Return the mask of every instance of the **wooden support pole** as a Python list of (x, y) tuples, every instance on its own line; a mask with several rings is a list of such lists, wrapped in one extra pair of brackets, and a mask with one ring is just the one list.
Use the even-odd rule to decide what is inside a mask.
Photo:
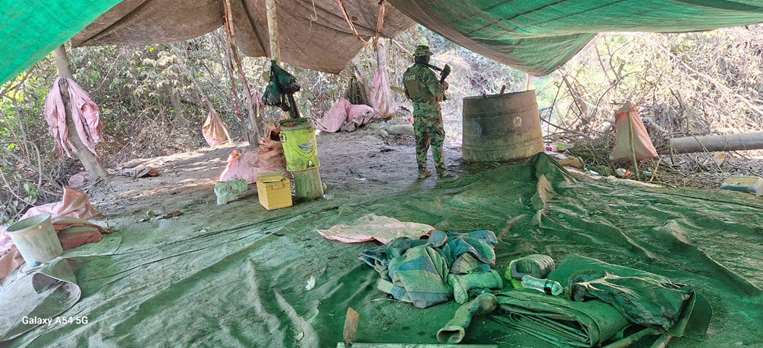
[(66, 78), (59, 80), (59, 86), (61, 91), (64, 105), (67, 129), (67, 140), (74, 145), (74, 153), (82, 164), (87, 172), (91, 180), (99, 179), (108, 180), (108, 176), (97, 157), (87, 148), (77, 133), (75, 123), (72, 116), (70, 105), (71, 105), (70, 98), (68, 91), (68, 83), (66, 79), (73, 79), (65, 48), (63, 45), (55, 49), (55, 62), (59, 76)]
[(230, 0), (224, 0), (224, 17), (225, 21), (224, 25), (226, 36), (228, 50), (226, 51), (231, 62), (231, 66), (236, 68), (244, 88), (247, 105), (246, 105), (249, 118), (250, 133), (248, 137), (250, 142), (249, 147), (254, 148), (258, 146), (257, 140), (262, 136), (264, 132), (259, 125), (257, 117), (258, 112), (255, 97), (248, 82), (243, 66), (241, 58), (238, 53), (238, 48), (236, 43), (235, 28), (233, 21), (232, 9)]
[(278, 30), (277, 11), (277, 7), (276, 0), (266, 0), (266, 14), (268, 23), (269, 41), (270, 56), (272, 61), (280, 62), (280, 48), (278, 40)]
[(525, 91), (534, 89), (533, 76), (528, 73), (525, 73)]

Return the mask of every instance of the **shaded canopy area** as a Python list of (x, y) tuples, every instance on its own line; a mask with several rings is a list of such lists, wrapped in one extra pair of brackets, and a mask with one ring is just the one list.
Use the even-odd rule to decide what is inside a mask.
[(399, 10), (419, 23), (457, 43), (464, 47), (500, 62), (536, 75), (544, 75), (550, 73), (569, 60), (600, 32), (683, 32), (708, 30), (763, 22), (763, 3), (758, 0), (537, 0), (530, 1), (486, 0), (469, 1), (454, 0), (388, 0)]
[[(44, 57), (49, 52), (71, 38), (74, 46), (165, 43), (194, 38), (212, 31), (223, 25), (224, 0), (112, 0), (94, 1), (84, 0), (15, 2), (11, 0), (0, 0), (0, 15), (4, 24), (0, 27), (0, 84), (5, 82)], [(367, 39), (376, 35), (379, 0), (357, 0), (340, 2), (333, 0), (282, 0), (276, 2), (278, 11), (279, 42), (282, 60), (295, 66), (333, 73), (340, 72), (365, 44), (357, 36)], [(244, 54), (251, 56), (270, 56), (268, 41), (269, 37), (264, 0), (230, 0), (236, 43)], [(387, 5), (380, 36), (391, 37), (415, 23), (393, 8)], [(344, 12), (353, 23), (354, 32), (345, 18)]]

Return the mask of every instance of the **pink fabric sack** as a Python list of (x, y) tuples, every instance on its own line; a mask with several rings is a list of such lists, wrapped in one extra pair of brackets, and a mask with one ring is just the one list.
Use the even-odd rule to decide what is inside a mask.
[(627, 102), (622, 108), (615, 113), (615, 144), (610, 157), (611, 160), (626, 160), (631, 161), (633, 156), (631, 144), (631, 133), (632, 131), (633, 145), (637, 160), (645, 160), (657, 158), (657, 152), (641, 119), (638, 112), (637, 107)]
[(256, 151), (246, 151), (242, 153), (239, 149), (233, 149), (228, 158), (226, 167), (221, 174), (218, 181), (226, 181), (240, 179), (244, 180), (251, 184), (256, 182), (257, 176), (261, 173), (285, 173), (286, 164), (282, 144), (271, 139), (278, 138), (279, 130), (274, 128), (270, 130), (269, 136), (260, 140), (259, 145)]
[[(90, 202), (88, 196), (84, 193), (69, 187), (65, 187), (61, 202), (47, 204), (30, 208), (20, 219), (23, 219), (41, 214), (51, 214), (53, 227), (57, 232), (64, 250), (72, 249), (81, 245), (100, 241), (106, 231), (101, 226), (88, 222), (87, 220), (100, 216)], [(7, 233), (5, 227), (0, 227), (0, 281), (24, 263), (23, 259)]]
[(331, 133), (339, 131), (348, 119), (348, 110), (352, 104), (346, 98), (342, 98), (334, 104), (321, 118), (315, 120), (315, 126), (320, 130), (326, 132), (331, 132)]
[(324, 114), (322, 118), (315, 120), (315, 127), (324, 132), (329, 132), (333, 133), (342, 130), (347, 131), (351, 131), (360, 126), (370, 123), (371, 121), (380, 117), (379, 113), (373, 108), (367, 105), (357, 104), (351, 104), (346, 98), (342, 98), (334, 104), (331, 109)]
[(219, 115), (214, 110), (210, 110), (207, 117), (202, 126), (202, 133), (205, 140), (209, 146), (214, 146), (228, 143), (230, 139), (228, 131)]

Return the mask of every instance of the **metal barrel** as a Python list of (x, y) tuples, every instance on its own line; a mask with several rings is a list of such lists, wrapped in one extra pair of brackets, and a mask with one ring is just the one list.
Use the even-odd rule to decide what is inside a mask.
[(469, 97), (463, 99), (463, 133), (462, 150), (464, 160), (470, 162), (508, 161), (527, 158), (544, 151), (539, 112), (534, 89), (523, 92)]

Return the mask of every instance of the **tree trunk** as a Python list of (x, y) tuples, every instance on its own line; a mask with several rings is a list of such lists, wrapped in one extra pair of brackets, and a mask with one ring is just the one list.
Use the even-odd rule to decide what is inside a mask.
[(87, 172), (91, 180), (100, 179), (107, 181), (109, 177), (97, 157), (91, 152), (87, 148), (80, 138), (76, 130), (75, 122), (72, 117), (70, 97), (68, 91), (68, 83), (66, 79), (73, 79), (68, 60), (64, 46), (60, 46), (55, 51), (56, 59), (55, 61), (59, 76), (66, 78), (60, 80), (59, 85), (62, 95), (65, 110), (68, 139), (74, 146), (74, 153), (82, 164)]

